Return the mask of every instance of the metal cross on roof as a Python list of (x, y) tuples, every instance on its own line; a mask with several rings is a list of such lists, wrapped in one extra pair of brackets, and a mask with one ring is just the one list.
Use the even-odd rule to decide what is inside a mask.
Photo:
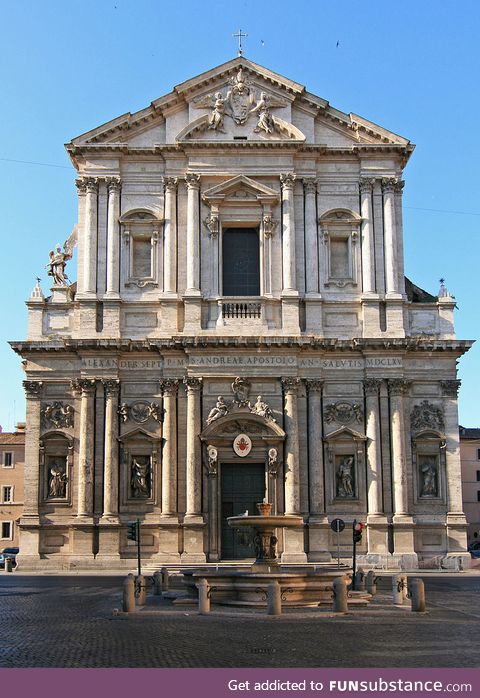
[(242, 38), (246, 38), (249, 34), (244, 33), (243, 34), (241, 29), (238, 30), (240, 31), (231, 35), (235, 38), (238, 38), (238, 55), (239, 57), (243, 55)]

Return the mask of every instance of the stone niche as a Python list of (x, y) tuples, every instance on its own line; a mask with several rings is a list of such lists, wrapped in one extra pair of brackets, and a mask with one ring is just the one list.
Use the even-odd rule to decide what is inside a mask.
[(364, 472), (366, 436), (345, 425), (328, 434), (324, 439), (325, 449), (327, 506), (332, 511), (340, 510), (349, 511), (364, 510), (366, 506), (365, 499), (365, 477)]
[(120, 440), (121, 446), (121, 480), (120, 495), (122, 507), (127, 511), (139, 510), (150, 511), (160, 501), (160, 475), (158, 471), (160, 456), (159, 452), (161, 439), (154, 433), (138, 428), (123, 434)]
[(41, 498), (44, 504), (50, 504), (56, 506), (71, 506), (72, 500), (73, 445), (73, 438), (61, 432), (55, 431), (43, 434), (39, 443), (40, 449), (40, 488)]

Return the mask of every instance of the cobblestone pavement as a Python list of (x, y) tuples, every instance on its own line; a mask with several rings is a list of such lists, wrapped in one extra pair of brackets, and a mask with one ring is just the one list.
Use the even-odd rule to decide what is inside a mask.
[(148, 607), (128, 617), (113, 617), (113, 609), (121, 606), (121, 578), (105, 577), (53, 577), (9, 575), (0, 576), (0, 667), (361, 667), (479, 667), (480, 613), (478, 601), (480, 577), (430, 578), (426, 580), (428, 614), (413, 614), (406, 608), (393, 608), (382, 592), (368, 609), (355, 609), (350, 615), (334, 617), (329, 613), (316, 610), (289, 612), (279, 617), (268, 617), (264, 613), (226, 610), (217, 610), (209, 616), (198, 616), (195, 608), (179, 610), (166, 601), (159, 607)]

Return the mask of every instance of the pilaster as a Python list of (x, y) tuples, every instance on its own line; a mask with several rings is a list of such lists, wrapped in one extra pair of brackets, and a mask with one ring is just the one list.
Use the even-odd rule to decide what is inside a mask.
[(163, 439), (162, 478), (162, 517), (172, 517), (177, 518), (177, 404), (178, 380), (174, 379), (165, 379), (161, 381), (161, 387), (163, 394), (164, 418)]
[(294, 199), (293, 190), (296, 177), (294, 173), (280, 174), (282, 193), (282, 248), (283, 270), (282, 299), (282, 327), (284, 333), (300, 334), (299, 320), (299, 303), (296, 276)]
[(81, 379), (76, 382), (81, 392), (80, 422), (79, 437), (78, 476), (77, 487), (77, 517), (91, 518), (93, 514), (93, 462), (94, 440), (94, 409), (95, 379)]

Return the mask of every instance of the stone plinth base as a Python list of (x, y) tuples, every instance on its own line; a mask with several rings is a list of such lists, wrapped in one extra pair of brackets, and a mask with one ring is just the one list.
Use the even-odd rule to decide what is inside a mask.
[(332, 555), (329, 549), (330, 545), (330, 534), (331, 530), (327, 517), (310, 517), (308, 524), (309, 547), (308, 562), (330, 562), (332, 559)]
[(284, 534), (284, 549), (281, 558), (281, 563), (296, 563), (303, 564), (307, 562), (307, 556), (304, 550), (304, 533), (302, 528), (298, 529), (284, 529), (283, 536)]

